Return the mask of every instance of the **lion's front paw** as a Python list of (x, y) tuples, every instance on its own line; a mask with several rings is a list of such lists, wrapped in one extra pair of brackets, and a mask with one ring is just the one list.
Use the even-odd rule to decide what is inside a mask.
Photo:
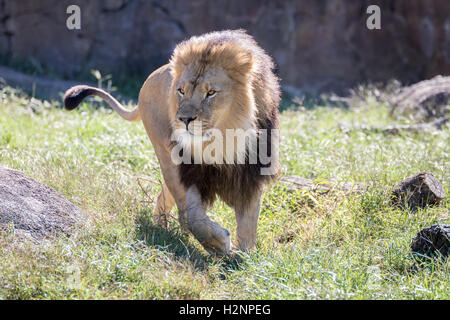
[(232, 249), (231, 240), (229, 231), (217, 225), (221, 230), (214, 234), (212, 238), (208, 243), (204, 244), (203, 244), (205, 248), (210, 254), (215, 255), (224, 256), (230, 254)]
[(217, 255), (228, 255), (231, 251), (231, 240), (229, 231), (221, 227), (215, 222), (206, 219), (201, 221), (197, 221), (194, 225), (190, 224), (189, 228), (193, 234), (196, 238), (210, 254)]

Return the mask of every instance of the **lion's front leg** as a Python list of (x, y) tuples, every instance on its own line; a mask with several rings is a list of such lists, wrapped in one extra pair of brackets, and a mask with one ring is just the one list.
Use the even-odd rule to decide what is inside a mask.
[(215, 222), (210, 220), (206, 214), (206, 205), (202, 202), (201, 197), (196, 187), (192, 186), (186, 191), (186, 200), (187, 220), (188, 228), (195, 237), (209, 253), (214, 254), (225, 255), (230, 253), (231, 247), (230, 235), (228, 231)]
[(247, 202), (235, 206), (235, 213), (237, 225), (236, 233), (235, 246), (238, 250), (247, 251), (255, 247), (256, 243), (257, 227), (260, 209), (261, 198), (262, 194), (262, 190), (258, 190), (251, 200)]

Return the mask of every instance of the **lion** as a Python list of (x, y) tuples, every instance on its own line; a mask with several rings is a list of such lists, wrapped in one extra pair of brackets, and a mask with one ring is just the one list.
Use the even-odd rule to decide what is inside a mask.
[[(154, 211), (154, 222), (167, 228), (167, 216), (173, 206), (177, 204), (180, 226), (188, 229), (210, 254), (226, 255), (237, 250), (249, 251), (255, 247), (260, 205), (264, 186), (278, 178), (278, 151), (270, 142), (266, 149), (270, 159), (264, 163), (257, 157), (256, 161), (249, 161), (252, 155), (258, 153), (263, 139), (274, 141), (278, 138), (278, 109), (280, 101), (279, 79), (274, 73), (274, 62), (245, 30), (225, 30), (192, 37), (177, 45), (168, 63), (151, 73), (140, 90), (137, 106), (131, 110), (126, 109), (108, 93), (98, 88), (82, 85), (71, 87), (63, 96), (65, 108), (69, 110), (75, 109), (85, 97), (92, 95), (102, 98), (124, 119), (130, 121), (142, 121), (157, 156), (164, 180)], [(180, 163), (174, 160), (174, 151), (177, 147), (184, 159), (192, 160), (196, 151), (213, 143), (209, 135), (212, 131), (221, 133), (224, 138), (229, 130), (245, 130), (247, 138), (241, 148), (233, 147), (228, 149), (217, 147), (210, 155), (200, 155), (200, 162), (184, 161)], [(207, 211), (218, 197), (234, 210), (237, 224), (235, 241), (232, 246), (229, 232), (207, 216)], [(235, 141), (237, 136), (223, 139), (227, 142)], [(262, 174), (263, 169), (271, 167), (267, 174)], [(237, 157), (244, 161), (236, 162)]]

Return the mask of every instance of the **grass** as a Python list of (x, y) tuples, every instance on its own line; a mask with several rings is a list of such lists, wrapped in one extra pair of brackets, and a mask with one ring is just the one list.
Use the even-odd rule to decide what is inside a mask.
[[(344, 197), (322, 196), (307, 192), (289, 193), (279, 184), (269, 187), (264, 195), (259, 224), (257, 249), (239, 261), (209, 257), (193, 237), (181, 231), (175, 218), (171, 220), (167, 231), (152, 225), (151, 214), (162, 180), (158, 162), (142, 125), (124, 121), (110, 110), (84, 103), (80, 109), (69, 113), (61, 108), (60, 102), (49, 102), (31, 99), (17, 91), (7, 87), (0, 90), (0, 164), (24, 172), (35, 179), (56, 189), (91, 216), (91, 222), (70, 239), (60, 238), (56, 241), (35, 246), (28, 244), (17, 246), (6, 245), (13, 236), (11, 229), (0, 234), (0, 298), (7, 299), (338, 299), (450, 299), (450, 260), (418, 261), (410, 251), (411, 238), (422, 228), (432, 224), (450, 222), (450, 203), (447, 196), (440, 207), (426, 208), (414, 214), (389, 206), (389, 192), (393, 185), (405, 177), (423, 171), (432, 172), (443, 184), (448, 195), (449, 189), (450, 126), (436, 133), (404, 134), (394, 136), (356, 131), (345, 133), (336, 128), (339, 122), (384, 126), (392, 123), (386, 106), (372, 99), (366, 99), (357, 107), (345, 109), (319, 105), (312, 109), (290, 108), (281, 113), (281, 145), (282, 173), (320, 180), (332, 178), (342, 181), (369, 183), (373, 186), (364, 194)], [(219, 201), (210, 212), (213, 219), (234, 233), (235, 224), (233, 211)]]

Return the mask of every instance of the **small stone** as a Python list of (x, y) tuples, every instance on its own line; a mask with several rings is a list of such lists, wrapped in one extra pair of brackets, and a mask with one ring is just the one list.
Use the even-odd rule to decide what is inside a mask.
[(391, 203), (396, 206), (406, 206), (415, 211), (418, 208), (423, 208), (426, 206), (436, 206), (446, 197), (442, 184), (430, 173), (422, 172), (416, 175), (405, 179), (393, 188), (392, 195), (392, 199)]
[(412, 240), (411, 248), (413, 252), (419, 253), (424, 255), (431, 256), (438, 252), (445, 257), (449, 255), (450, 251), (450, 225), (434, 225), (430, 227), (422, 229)]

